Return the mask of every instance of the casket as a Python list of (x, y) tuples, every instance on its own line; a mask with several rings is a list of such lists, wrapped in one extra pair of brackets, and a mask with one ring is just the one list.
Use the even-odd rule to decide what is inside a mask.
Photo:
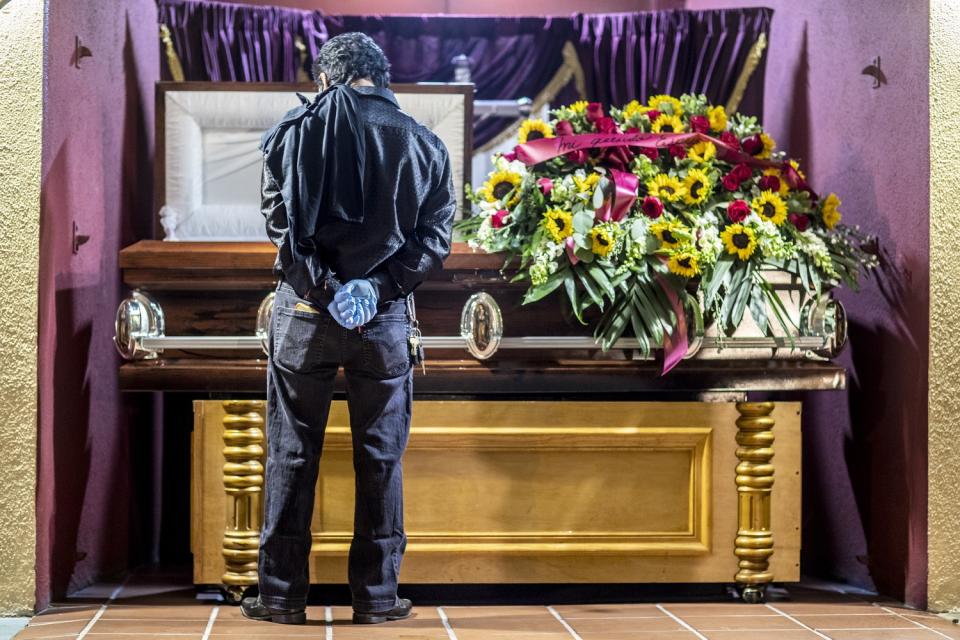
[[(444, 269), (423, 283), (414, 296), (427, 354), (425, 368), (416, 370), (414, 416), (405, 464), (408, 546), (403, 579), (409, 582), (736, 582), (753, 601), (770, 581), (799, 579), (800, 473), (800, 403), (748, 402), (748, 393), (843, 388), (846, 372), (824, 360), (842, 341), (842, 313), (827, 300), (808, 300), (799, 285), (786, 279), (775, 284), (804, 328), (795, 335), (763, 336), (751, 329), (731, 338), (692, 333), (690, 358), (664, 376), (657, 361), (640, 359), (627, 338), (605, 353), (595, 346), (590, 331), (565, 312), (560, 295), (524, 307), (524, 283), (509, 283), (502, 256), (478, 254), (458, 242)], [(157, 95), (157, 237), (123, 249), (119, 260), (130, 295), (117, 314), (117, 344), (126, 361), (120, 367), (120, 384), (125, 391), (177, 391), (194, 401), (191, 473), (191, 532), (195, 583), (223, 585), (234, 599), (256, 580), (256, 556), (263, 481), (265, 358), (261, 345), (274, 287), (274, 247), (264, 241), (258, 205), (259, 133), (296, 102), (293, 85), (159, 84)], [(317, 496), (310, 574), (315, 582), (343, 582), (353, 508), (349, 430), (342, 381), (339, 377)], [(472, 86), (468, 85), (409, 85), (394, 88), (403, 108), (436, 130), (456, 160), (458, 187), (463, 185), (471, 155)], [(720, 343), (737, 346), (750, 358), (711, 360)]]

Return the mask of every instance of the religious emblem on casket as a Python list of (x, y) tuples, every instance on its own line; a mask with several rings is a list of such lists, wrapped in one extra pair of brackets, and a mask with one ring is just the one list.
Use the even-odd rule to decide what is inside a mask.
[(470, 353), (478, 359), (484, 360), (490, 358), (499, 348), (503, 332), (503, 322), (500, 307), (490, 295), (484, 292), (480, 292), (470, 296), (462, 310), (460, 326), (460, 333)]
[[(860, 228), (841, 225), (840, 200), (834, 193), (822, 197), (812, 189), (797, 161), (785, 157), (754, 117), (727, 113), (701, 95), (655, 96), (644, 104), (634, 101), (618, 109), (583, 101), (551, 110), (552, 120), (529, 119), (520, 126), (514, 151), (495, 155), (489, 179), (469, 196), (478, 213), (457, 225), (473, 248), (517, 258), (520, 265), (514, 279), (529, 281), (524, 305), (560, 291), (580, 323), (593, 325), (595, 342), (604, 350), (622, 347), (626, 336), (641, 356), (648, 357), (653, 349), (665, 350), (665, 372), (685, 357), (709, 358), (834, 357), (845, 342), (846, 323), (842, 306), (830, 298), (831, 289), (843, 285), (856, 289), (862, 272), (876, 266), (877, 260)], [(703, 333), (690, 335), (689, 324), (703, 324)]]

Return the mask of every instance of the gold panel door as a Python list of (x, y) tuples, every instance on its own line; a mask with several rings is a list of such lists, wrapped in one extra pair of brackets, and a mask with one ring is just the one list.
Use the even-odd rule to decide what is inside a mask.
[[(409, 444), (404, 460), (405, 526), (409, 541), (401, 572), (403, 582), (732, 582), (738, 567), (734, 547), (738, 526), (736, 408), (732, 403), (689, 403), (494, 401), (416, 401)], [(312, 580), (317, 583), (344, 583), (353, 512), (353, 471), (347, 406), (337, 401), (330, 412), (313, 523)], [(219, 583), (224, 567), (221, 545), (227, 512), (224, 508), (222, 403), (197, 402), (194, 465), (195, 580), (199, 583)], [(799, 403), (777, 405), (777, 486), (771, 506), (776, 551), (770, 559), (771, 572), (784, 582), (799, 578)]]

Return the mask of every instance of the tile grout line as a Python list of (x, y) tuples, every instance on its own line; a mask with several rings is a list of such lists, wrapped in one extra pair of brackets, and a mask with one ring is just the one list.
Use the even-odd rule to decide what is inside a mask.
[(556, 610), (553, 606), (546, 606), (547, 610), (551, 613), (551, 615), (559, 621), (570, 634), (574, 640), (582, 640), (581, 636), (575, 631), (572, 627)]
[(922, 623), (907, 617), (893, 610), (875, 603), (871, 603), (875, 606), (886, 612), (896, 616), (920, 627), (921, 628), (928, 630), (943, 638), (947, 638), (948, 640), (952, 640), (950, 636), (945, 634)]
[(832, 640), (830, 637), (811, 627), (798, 620), (798, 619), (778, 609), (769, 603), (765, 603), (764, 606), (773, 611), (783, 616), (791, 621), (812, 632), (816, 635), (827, 640)]
[(208, 619), (207, 624), (202, 637), (201, 640), (208, 640), (210, 635), (212, 631), (213, 626), (218, 615), (220, 607), (218, 606), (214, 606)]
[(107, 609), (108, 605), (116, 599), (129, 580), (130, 576), (129, 574), (114, 590), (110, 595), (107, 600), (100, 608), (93, 617), (77, 636), (76, 640), (83, 640), (98, 620), (100, 619)]
[(656, 607), (677, 622), (686, 629), (696, 635), (699, 640), (710, 640), (683, 620), (668, 610), (661, 604), (656, 604)]
[(447, 633), (449, 640), (458, 640), (456, 635), (451, 626), (448, 618), (442, 607), (437, 607), (437, 611), (444, 627)]
[(324, 610), (325, 630), (325, 640), (333, 640), (333, 617), (332, 606), (326, 606)]

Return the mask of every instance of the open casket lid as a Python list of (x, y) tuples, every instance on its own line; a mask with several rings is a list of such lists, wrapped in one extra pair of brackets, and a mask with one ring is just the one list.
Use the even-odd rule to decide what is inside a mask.
[[(155, 190), (155, 237), (167, 240), (200, 241), (266, 241), (263, 219), (259, 210), (262, 155), (258, 148), (262, 134), (298, 103), (297, 92), (311, 98), (317, 92), (314, 84), (197, 82), (162, 82), (157, 84)], [(464, 187), (471, 157), (473, 108), (473, 84), (399, 84), (390, 86), (404, 111), (436, 133), (448, 148), (458, 191), (459, 208), (462, 212)]]

